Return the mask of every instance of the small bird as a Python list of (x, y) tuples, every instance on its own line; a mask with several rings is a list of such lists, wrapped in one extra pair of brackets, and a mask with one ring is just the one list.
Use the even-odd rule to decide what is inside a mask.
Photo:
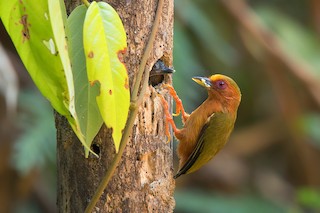
[(167, 67), (163, 61), (159, 59), (154, 65), (151, 70), (150, 72), (149, 79), (149, 84), (153, 86), (155, 86), (161, 83), (164, 79), (164, 75), (167, 74), (171, 74), (175, 72), (175, 71), (173, 68)]
[(164, 87), (166, 89), (176, 102), (176, 112), (175, 116), (180, 114), (181, 111), (183, 124), (183, 128), (179, 129), (176, 126), (168, 109), (168, 104), (162, 96), (161, 100), (163, 105), (166, 118), (166, 134), (170, 139), (169, 124), (171, 124), (174, 134), (179, 142), (177, 152), (179, 159), (179, 169), (177, 173), (174, 177), (175, 179), (184, 174), (192, 173), (200, 168), (215, 156), (224, 146), (228, 140), (231, 133), (234, 127), (237, 115), (237, 111), (241, 100), (241, 93), (239, 88), (235, 81), (224, 75), (216, 74), (209, 77), (193, 77), (192, 79), (207, 90), (208, 94), (208, 98), (195, 110), (190, 115), (186, 113), (181, 102), (174, 89), (171, 85), (165, 84)]

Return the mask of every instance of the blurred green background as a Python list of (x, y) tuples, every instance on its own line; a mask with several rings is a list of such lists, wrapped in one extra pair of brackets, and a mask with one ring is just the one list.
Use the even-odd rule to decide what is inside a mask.
[[(236, 0), (197, 0), (175, 0), (174, 57), (174, 67), (177, 72), (173, 75), (173, 83), (188, 112), (192, 112), (206, 97), (206, 92), (191, 80), (191, 76), (207, 76), (217, 73), (228, 75), (235, 79), (242, 91), (242, 100), (235, 129), (227, 146), (207, 165), (195, 173), (178, 178), (175, 196), (177, 213), (221, 213), (290, 212), (294, 213), (307, 212), (320, 212), (320, 28), (320, 0), (252, 0), (248, 1)], [(55, 203), (56, 198), (55, 161), (55, 130), (52, 109), (35, 88), (12, 48), (4, 30), (0, 27), (1, 48), (0, 53), (0, 113), (1, 125), (0, 142), (0, 212), (13, 207), (12, 212), (56, 212)], [(7, 63), (8, 59), (13, 63)]]

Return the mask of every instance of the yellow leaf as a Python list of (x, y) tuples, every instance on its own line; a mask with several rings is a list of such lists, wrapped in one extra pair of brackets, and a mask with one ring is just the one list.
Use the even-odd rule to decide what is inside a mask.
[(127, 46), (126, 41), (126, 34), (120, 18), (114, 9), (108, 4), (104, 2), (92, 2), (89, 7), (85, 18), (84, 27), (84, 47), (86, 59), (88, 79), (91, 86), (98, 85), (100, 94), (96, 98), (101, 115), (107, 127), (112, 129), (112, 135), (116, 150), (118, 151), (123, 130), (125, 126), (128, 115), (130, 100), (130, 95), (128, 77), (126, 68), (122, 61), (120, 61), (119, 56), (125, 52)]

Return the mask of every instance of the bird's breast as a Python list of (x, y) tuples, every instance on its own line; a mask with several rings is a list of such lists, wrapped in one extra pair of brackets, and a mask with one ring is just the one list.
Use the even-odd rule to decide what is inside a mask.
[(176, 135), (176, 138), (179, 140), (178, 153), (179, 156), (183, 156), (186, 158), (191, 154), (196, 145), (197, 141), (198, 138), (202, 128), (207, 123), (209, 118), (214, 114), (216, 109), (213, 105), (208, 102), (204, 102), (203, 104), (199, 106), (196, 110), (191, 113), (188, 119), (185, 123), (179, 135)]

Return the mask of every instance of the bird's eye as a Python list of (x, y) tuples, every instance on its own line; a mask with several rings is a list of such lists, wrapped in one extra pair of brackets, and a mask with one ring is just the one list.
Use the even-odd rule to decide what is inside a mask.
[(222, 80), (218, 80), (216, 83), (217, 88), (221, 89), (225, 89), (227, 86), (226, 82)]

